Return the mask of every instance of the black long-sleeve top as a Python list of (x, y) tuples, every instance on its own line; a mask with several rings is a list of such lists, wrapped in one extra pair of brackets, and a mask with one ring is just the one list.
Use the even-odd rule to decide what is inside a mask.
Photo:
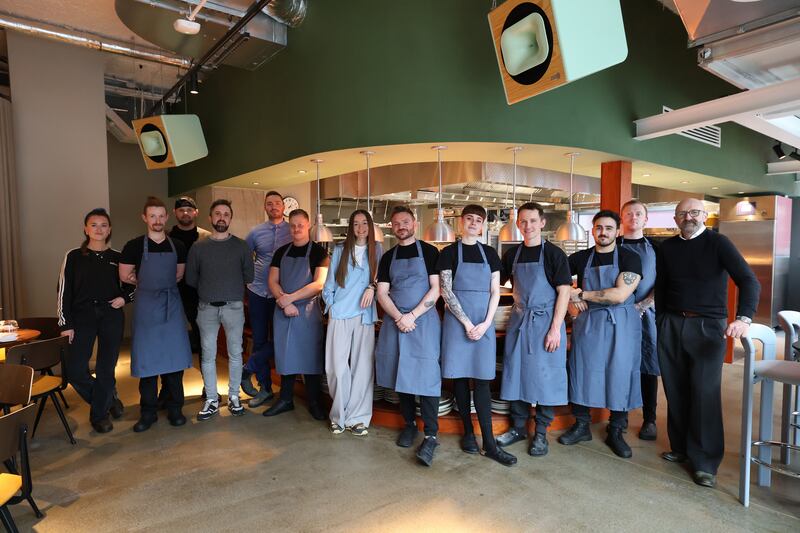
[(760, 285), (749, 265), (733, 244), (726, 236), (707, 229), (693, 239), (685, 240), (678, 236), (668, 239), (661, 244), (657, 254), (657, 272), (655, 290), (656, 313), (686, 311), (712, 318), (727, 318), (727, 288), (729, 276), (739, 288), (737, 316), (754, 317), (759, 299)]
[(57, 311), (59, 327), (63, 330), (74, 329), (74, 315), (76, 311), (104, 302), (108, 302), (120, 296), (131, 303), (136, 286), (119, 282), (118, 266), (121, 255), (119, 251), (110, 248), (101, 252), (89, 250), (83, 255), (79, 247), (66, 253), (60, 274), (58, 285)]

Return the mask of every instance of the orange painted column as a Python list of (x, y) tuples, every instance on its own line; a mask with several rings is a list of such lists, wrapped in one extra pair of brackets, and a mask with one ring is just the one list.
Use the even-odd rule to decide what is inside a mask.
[(629, 161), (610, 161), (601, 164), (601, 188), (600, 209), (609, 209), (618, 212), (623, 204), (631, 199), (632, 195), (632, 185), (631, 181), (632, 169), (632, 163)]

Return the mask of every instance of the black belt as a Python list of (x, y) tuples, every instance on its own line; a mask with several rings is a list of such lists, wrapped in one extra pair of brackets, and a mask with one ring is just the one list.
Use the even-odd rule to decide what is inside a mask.
[(228, 302), (224, 301), (218, 301), (214, 302), (208, 302), (209, 305), (216, 307), (221, 307), (227, 305)]

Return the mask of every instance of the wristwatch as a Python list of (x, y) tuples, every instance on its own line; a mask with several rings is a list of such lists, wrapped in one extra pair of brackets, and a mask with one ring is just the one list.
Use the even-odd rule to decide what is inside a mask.
[(744, 316), (737, 316), (736, 319), (737, 320), (744, 322), (744, 323), (749, 325), (752, 323), (752, 319), (748, 317)]

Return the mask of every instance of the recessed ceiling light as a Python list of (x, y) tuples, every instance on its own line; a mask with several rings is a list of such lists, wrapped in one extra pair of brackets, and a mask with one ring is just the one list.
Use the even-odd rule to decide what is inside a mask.
[(260, 185), (260, 182), (252, 182), (253, 185)]
[(718, 190), (719, 188), (718, 186), (714, 186), (710, 188), (713, 190)]
[(684, 184), (688, 184), (691, 183), (687, 180), (683, 180), (679, 183)]
[(307, 171), (302, 169), (297, 171), (299, 172), (297, 173), (302, 174), (306, 174), (307, 172)]
[(738, 194), (743, 194), (746, 192), (742, 191), (738, 191)]
[(642, 177), (649, 177), (652, 175), (649, 173), (644, 173), (643, 172)]

